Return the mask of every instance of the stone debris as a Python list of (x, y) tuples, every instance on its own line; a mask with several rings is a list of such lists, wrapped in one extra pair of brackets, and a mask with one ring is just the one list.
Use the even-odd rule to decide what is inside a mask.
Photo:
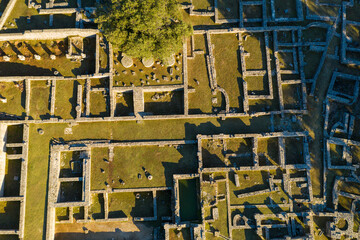
[(171, 67), (169, 67), (168, 69), (168, 73), (170, 74), (171, 77), (173, 75), (174, 69)]
[(6, 55), (4, 57), (3, 55), (3, 60), (7, 62), (9, 62), (11, 60), (10, 57), (11, 56)]
[(147, 58), (143, 58), (142, 61), (143, 65), (147, 68), (148, 68), (152, 67), (154, 63), (154, 59), (151, 57)]
[(21, 55), (19, 55), (17, 56), (20, 61), (25, 61), (26, 60), (25, 56)]
[(127, 56), (127, 55), (123, 53), (122, 56), (121, 60), (121, 64), (126, 68), (129, 68), (133, 66), (134, 64), (133, 59), (129, 56)]
[(7, 103), (7, 98), (4, 97), (0, 95), (0, 99), (1, 103)]

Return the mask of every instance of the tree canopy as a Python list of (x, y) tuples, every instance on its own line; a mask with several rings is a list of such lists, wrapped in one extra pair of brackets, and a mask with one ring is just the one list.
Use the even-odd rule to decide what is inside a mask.
[(144, 57), (151, 57), (163, 59), (181, 49), (184, 36), (189, 36), (192, 32), (192, 27), (183, 21), (179, 6), (178, 0), (111, 0), (111, 3), (105, 4), (97, 11), (97, 16), (96, 21), (106, 38), (119, 50), (133, 57), (143, 58)]

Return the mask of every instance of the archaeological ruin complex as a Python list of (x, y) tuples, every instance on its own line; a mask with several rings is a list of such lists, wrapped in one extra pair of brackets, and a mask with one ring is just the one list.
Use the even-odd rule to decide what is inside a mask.
[(102, 1), (0, 0), (0, 239), (80, 239), (192, 239), (262, 239), (266, 240), (313, 239), (360, 239), (360, 0), (178, 0), (183, 19), (194, 26), (192, 36), (183, 39), (182, 48), (165, 59), (137, 58), (129, 56), (110, 43), (95, 23), (96, 11)]

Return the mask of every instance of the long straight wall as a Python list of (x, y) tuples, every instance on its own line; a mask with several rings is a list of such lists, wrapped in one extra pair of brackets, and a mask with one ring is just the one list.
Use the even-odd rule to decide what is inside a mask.
[(0, 197), (4, 196), (4, 190), (5, 178), (6, 160), (6, 148), (7, 130), (7, 124), (0, 124)]

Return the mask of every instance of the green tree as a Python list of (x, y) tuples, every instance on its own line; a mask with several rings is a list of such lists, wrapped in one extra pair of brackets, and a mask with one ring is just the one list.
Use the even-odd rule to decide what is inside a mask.
[(163, 59), (180, 50), (182, 46), (183, 38), (192, 34), (192, 27), (183, 21), (179, 6), (178, 0), (111, 0), (111, 3), (105, 4), (97, 11), (97, 16), (96, 21), (106, 38), (119, 50), (133, 57), (143, 58), (144, 57), (151, 57)]

